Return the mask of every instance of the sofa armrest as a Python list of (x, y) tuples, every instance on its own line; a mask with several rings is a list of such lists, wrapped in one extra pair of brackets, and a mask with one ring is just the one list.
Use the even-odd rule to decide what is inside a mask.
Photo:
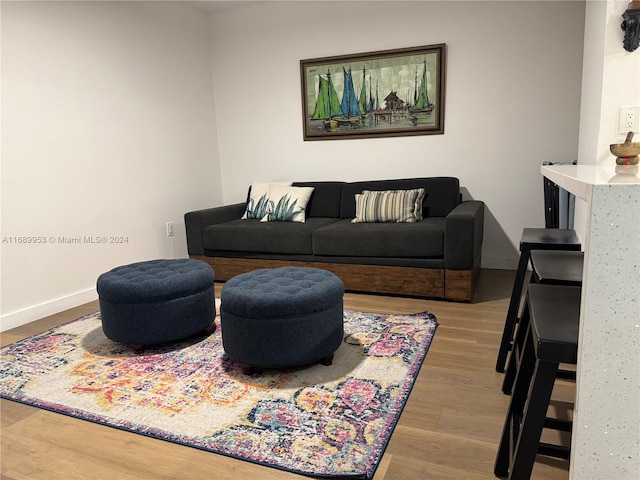
[(445, 223), (444, 252), (444, 264), (446, 269), (461, 270), (468, 270), (480, 268), (481, 249), (483, 238), (484, 216), (484, 203), (480, 201), (469, 200), (461, 203), (447, 215)]
[(204, 255), (203, 231), (205, 227), (241, 218), (246, 208), (246, 202), (189, 212), (184, 215), (187, 241), (187, 246), (189, 255)]

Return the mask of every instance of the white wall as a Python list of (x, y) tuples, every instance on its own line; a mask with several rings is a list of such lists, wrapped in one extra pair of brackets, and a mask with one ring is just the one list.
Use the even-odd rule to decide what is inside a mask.
[[(359, 180), (444, 175), (457, 176), (470, 197), (486, 202), (487, 214), (482, 264), (489, 268), (515, 268), (522, 227), (544, 227), (543, 191), (540, 166), (544, 161), (571, 162), (577, 158), (584, 19), (584, 2), (435, 2), (270, 2), (218, 12), (211, 19), (216, 110), (225, 203), (243, 200), (251, 180)], [(303, 142), (302, 129), (299, 60), (303, 59), (432, 44), (447, 43), (445, 135)]]
[[(183, 213), (222, 202), (211, 75), (208, 15), (191, 8), (171, 2), (1, 2), (2, 42), (2, 253), (2, 329), (6, 329), (96, 298), (95, 283), (99, 274), (121, 264), (148, 259), (186, 256)], [(126, 236), (126, 244), (61, 244), (61, 237), (108, 236)], [(41, 236), (46, 244), (17, 244), (18, 237)], [(166, 238), (165, 222), (175, 221), (176, 235)]]
[[(582, 89), (578, 160), (580, 164), (591, 165), (601, 165), (614, 164), (614, 158), (609, 149), (609, 144), (625, 142), (625, 134), (618, 134), (618, 113), (621, 106), (640, 105), (640, 48), (633, 52), (628, 52), (622, 47), (624, 33), (621, 29), (622, 15), (627, 10), (628, 2), (624, 1), (589, 1), (586, 6), (584, 50), (584, 65), (582, 79)], [(584, 238), (588, 215), (586, 203), (580, 199), (576, 199), (575, 229), (580, 237)]]
[(622, 20), (621, 15), (627, 10), (629, 2), (625, 1), (607, 1), (606, 20), (606, 28), (604, 44), (604, 57), (603, 80), (601, 124), (596, 162), (598, 164), (611, 164), (614, 158), (609, 149), (610, 143), (624, 143), (626, 133), (622, 134), (618, 133), (619, 106), (640, 106), (640, 50), (630, 53), (622, 48), (622, 40), (624, 33), (620, 27)]
[(623, 143), (626, 135), (618, 133), (619, 107), (640, 105), (640, 48), (634, 52), (628, 52), (622, 48), (623, 32), (620, 27), (622, 15), (627, 9), (628, 1), (607, 1), (587, 2), (585, 29), (583, 91), (582, 99), (583, 111), (581, 115), (579, 161), (584, 164), (613, 164), (614, 158), (608, 147), (613, 143)]

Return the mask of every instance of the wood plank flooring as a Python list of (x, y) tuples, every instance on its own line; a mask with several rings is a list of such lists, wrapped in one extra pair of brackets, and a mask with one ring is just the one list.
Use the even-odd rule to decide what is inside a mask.
[[(482, 270), (473, 302), (468, 304), (384, 296), (345, 294), (345, 308), (388, 313), (412, 313), (428, 310), (436, 315), (440, 325), (411, 395), (373, 480), (457, 480), (493, 479), (493, 464), (509, 398), (501, 393), (502, 374), (495, 373), (494, 366), (514, 275), (512, 271)], [(2, 400), (0, 404), (1, 428), (1, 480), (44, 479), (117, 479), (214, 479), (218, 480), (279, 479), (301, 479), (305, 477), (154, 439), (8, 401)], [(3, 333), (1, 340), (4, 345), (98, 310), (97, 302), (92, 302)], [(538, 456), (532, 480), (565, 480), (569, 478), (567, 462)], [(574, 389), (570, 382), (558, 381), (551, 407), (557, 414), (570, 417)], [(544, 440), (567, 444), (568, 438), (555, 432), (545, 433)], [(221, 285), (215, 285), (218, 295)]]

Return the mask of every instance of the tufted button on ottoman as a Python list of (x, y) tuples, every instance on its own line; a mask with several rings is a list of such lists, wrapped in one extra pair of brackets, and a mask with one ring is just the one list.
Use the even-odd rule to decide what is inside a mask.
[(201, 261), (190, 259), (162, 259), (135, 263), (115, 268), (99, 276), (97, 284), (103, 331), (108, 338), (116, 342), (130, 345), (139, 353), (147, 345), (181, 340), (200, 332), (212, 332), (215, 328), (214, 272), (210, 265)]
[(330, 272), (316, 268), (283, 267), (257, 270), (236, 276), (225, 283), (222, 289), (220, 312), (224, 352), (234, 361), (258, 368), (281, 368), (306, 365), (317, 362), (330, 366), (335, 352), (343, 340), (343, 305), (344, 285), (338, 277)]

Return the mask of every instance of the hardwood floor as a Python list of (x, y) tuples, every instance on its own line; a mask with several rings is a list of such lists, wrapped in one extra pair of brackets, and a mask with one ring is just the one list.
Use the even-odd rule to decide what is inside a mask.
[[(412, 313), (428, 310), (437, 316), (439, 327), (414, 388), (373, 480), (492, 479), (494, 460), (509, 398), (501, 393), (502, 374), (495, 373), (495, 361), (514, 275), (512, 271), (482, 270), (473, 303), (467, 304), (384, 296), (345, 294), (345, 308), (388, 313)], [(1, 480), (38, 479), (203, 479), (230, 480), (307, 478), (277, 470), (95, 424), (8, 401), (0, 402), (1, 426)], [(2, 344), (6, 344), (98, 310), (97, 301), (87, 304), (3, 333)], [(532, 480), (565, 480), (569, 478), (567, 462), (538, 456)], [(572, 383), (559, 381), (554, 392), (551, 409), (558, 415), (569, 416), (574, 392)], [(545, 433), (544, 440), (567, 444), (568, 438), (555, 432)], [(216, 285), (217, 294), (222, 285)]]

